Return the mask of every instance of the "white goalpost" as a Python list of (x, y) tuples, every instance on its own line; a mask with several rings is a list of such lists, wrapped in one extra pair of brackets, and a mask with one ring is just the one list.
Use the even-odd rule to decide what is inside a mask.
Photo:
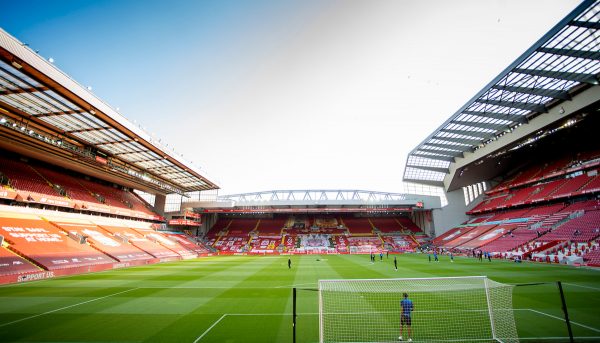
[[(369, 279), (319, 280), (319, 330), (321, 343), (346, 342), (395, 342), (412, 340), (412, 342), (494, 342), (511, 343), (519, 341), (516, 329), (512, 304), (512, 292), (514, 286), (496, 282), (484, 276), (464, 277), (414, 278), (398, 279)], [(401, 319), (403, 313), (401, 301), (406, 298), (412, 303), (404, 311), (405, 318)]]

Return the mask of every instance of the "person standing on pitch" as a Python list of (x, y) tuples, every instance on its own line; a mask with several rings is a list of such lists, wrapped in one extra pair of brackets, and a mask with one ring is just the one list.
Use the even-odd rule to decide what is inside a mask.
[(407, 333), (406, 337), (408, 342), (412, 342), (411, 335), (411, 313), (414, 308), (413, 302), (409, 299), (407, 293), (403, 293), (403, 298), (400, 302), (401, 309), (400, 332), (399, 340), (402, 341), (404, 337), (402, 336), (404, 327), (405, 325), (407, 329)]
[(434, 253), (434, 260), (435, 262), (439, 262), (437, 251), (438, 250), (434, 250), (433, 255)]
[(383, 252), (380, 252), (379, 257), (380, 255), (380, 262), (384, 261), (383, 260)]
[(398, 270), (397, 265), (397, 260), (395, 256), (394, 257), (394, 263), (395, 271), (397, 271)]
[(449, 253), (450, 259), (451, 260), (449, 261), (454, 262), (454, 260), (452, 252)]
[(288, 263), (287, 261), (288, 265), (288, 269), (291, 269), (291, 263), (292, 265), (291, 258), (288, 258)]

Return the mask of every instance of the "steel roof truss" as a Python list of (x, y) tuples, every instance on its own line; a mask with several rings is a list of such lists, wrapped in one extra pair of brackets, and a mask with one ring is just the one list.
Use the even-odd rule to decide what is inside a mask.
[(424, 148), (419, 148), (418, 151), (423, 152), (438, 154), (446, 156), (457, 157), (463, 157), (463, 153), (462, 152), (446, 150), (440, 150)]
[(508, 125), (502, 124), (497, 124), (480, 122), (460, 121), (453, 121), (452, 123), (454, 124), (461, 125), (478, 128), (487, 129), (491, 130), (498, 131), (504, 130), (508, 128)]
[(454, 158), (453, 157), (438, 155), (430, 155), (426, 154), (412, 153), (411, 156), (419, 157), (428, 159), (439, 160), (443, 161), (454, 162)]
[(444, 173), (446, 174), (449, 173), (449, 168), (432, 167), (422, 166), (411, 165), (407, 165), (407, 167), (424, 170), (435, 172)]
[(444, 144), (427, 142), (425, 144), (429, 146), (445, 149), (449, 150), (453, 150), (463, 152), (471, 150), (471, 147), (466, 145), (456, 145)]
[(517, 115), (505, 113), (489, 112), (484, 112), (467, 110), (462, 112), (464, 114), (476, 116), (484, 118), (489, 118), (514, 122), (520, 123), (524, 123), (528, 122), (526, 116), (522, 115)]
[[(471, 131), (464, 130), (448, 129), (442, 129), (441, 132), (460, 135), (465, 136), (479, 138), (485, 139), (490, 137), (494, 134), (492, 133), (485, 132)], [(441, 138), (437, 138), (435, 139), (439, 139)]]
[(578, 58), (596, 60), (600, 60), (600, 52), (596, 51), (586, 50), (562, 49), (552, 48), (547, 48), (543, 47), (536, 50), (543, 53), (547, 53), (557, 55), (573, 57)]
[(550, 97), (556, 99), (567, 100), (571, 100), (571, 97), (568, 92), (559, 90), (536, 88), (523, 87), (509, 86), (496, 85), (491, 88), (500, 90), (518, 93), (543, 96), (546, 97)]
[(434, 140), (452, 143), (466, 144), (471, 145), (471, 146), (480, 144), (484, 138), (487, 138), (488, 136), (484, 137), (480, 139), (457, 138), (455, 137), (445, 137), (433, 136), (430, 141)]
[(500, 100), (478, 99), (477, 102), (492, 105), (504, 107), (521, 109), (534, 112), (541, 113), (547, 113), (548, 111), (546, 107), (542, 104), (522, 102)]
[(3, 90), (0, 90), (0, 95), (5, 95), (23, 93), (28, 93), (39, 92), (48, 90), (48, 88), (46, 87), (39, 87), (35, 88), (31, 87), (32, 88), (11, 88)]
[(593, 22), (581, 21), (573, 20), (575, 21), (571, 21), (568, 25), (571, 26), (575, 26), (580, 27), (593, 29), (598, 30), (600, 30), (600, 22)]
[(528, 75), (539, 76), (557, 79), (586, 83), (595, 85), (598, 84), (598, 79), (595, 75), (582, 73), (578, 73), (558, 71), (527, 69), (517, 68), (512, 71), (517, 73), (526, 74)]

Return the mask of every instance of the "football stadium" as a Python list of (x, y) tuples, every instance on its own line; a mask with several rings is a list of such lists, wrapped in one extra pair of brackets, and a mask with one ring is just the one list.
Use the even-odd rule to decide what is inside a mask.
[[(0, 28), (0, 342), (576, 342), (600, 342), (600, 139), (600, 0), (585, 0), (575, 6), (534, 43), (452, 113), (446, 113), (433, 132), (417, 132), (420, 138), (406, 156), (389, 156), (405, 162), (397, 179), (407, 185), (405, 192), (352, 189), (276, 189), (232, 194), (220, 192), (224, 185), (169, 146), (138, 124), (68, 74), (70, 66), (56, 63)], [(242, 153), (221, 152), (233, 167)], [(309, 162), (290, 156), (290, 169)], [(159, 124), (175, 131), (178, 124), (165, 120)], [(366, 163), (370, 156), (358, 156), (350, 164)], [(162, 84), (162, 92), (175, 92), (178, 87)], [(433, 103), (440, 89), (432, 88), (428, 95)], [(365, 178), (378, 178), (375, 167)]]

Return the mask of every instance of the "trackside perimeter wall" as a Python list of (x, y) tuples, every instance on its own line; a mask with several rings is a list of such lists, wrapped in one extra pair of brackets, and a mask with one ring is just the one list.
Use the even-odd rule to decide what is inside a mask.
[(432, 214), (433, 218), (433, 231), (436, 237), (464, 222), (470, 218), (465, 214), (480, 202), (483, 196), (481, 195), (469, 203), (469, 205), (465, 205), (465, 196), (462, 188), (450, 192), (446, 192), (446, 196), (449, 204), (442, 208), (434, 209)]

